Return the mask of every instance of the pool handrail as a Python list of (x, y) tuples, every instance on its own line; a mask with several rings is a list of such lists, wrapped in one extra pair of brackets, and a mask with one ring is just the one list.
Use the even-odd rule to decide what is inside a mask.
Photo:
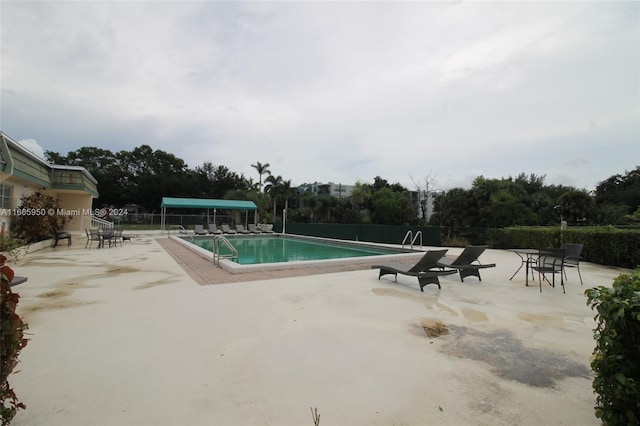
[[(213, 245), (212, 249), (213, 255), (213, 263), (219, 266), (221, 258), (226, 258), (237, 261), (239, 257), (239, 252), (224, 235), (215, 235), (213, 238)], [(231, 255), (222, 256), (220, 253), (220, 248), (219, 246), (221, 240), (231, 251)]]
[(407, 240), (408, 238), (410, 242), (410, 247), (412, 250), (415, 243), (419, 236), (420, 246), (421, 249), (423, 247), (422, 234), (420, 230), (416, 232), (416, 234), (414, 238), (413, 233), (410, 229), (405, 235), (405, 236), (402, 242), (402, 246), (403, 250)]

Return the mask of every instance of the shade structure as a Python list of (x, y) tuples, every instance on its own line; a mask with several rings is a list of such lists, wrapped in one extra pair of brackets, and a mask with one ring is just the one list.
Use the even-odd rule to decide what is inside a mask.
[(254, 202), (245, 200), (206, 199), (192, 198), (185, 198), (163, 197), (161, 203), (161, 229), (163, 232), (165, 228), (166, 212), (166, 208), (200, 208), (204, 209), (237, 210), (243, 210), (247, 211), (247, 216), (249, 210), (257, 210), (257, 206)]

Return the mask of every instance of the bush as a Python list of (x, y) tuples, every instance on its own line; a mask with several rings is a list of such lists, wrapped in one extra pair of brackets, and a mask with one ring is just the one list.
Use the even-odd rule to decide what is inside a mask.
[(37, 192), (31, 195), (23, 197), (21, 205), (18, 209), (26, 214), (15, 215), (12, 225), (12, 232), (13, 236), (31, 243), (49, 239), (53, 236), (56, 229), (62, 230), (65, 224), (69, 221), (69, 217), (61, 216), (54, 213), (60, 209), (58, 200), (48, 195)]
[(585, 291), (590, 307), (598, 310), (595, 318), (597, 323), (594, 332), (596, 344), (591, 361), (591, 366), (595, 374), (593, 389), (598, 394), (595, 409), (597, 417), (601, 419), (605, 426), (640, 424), (640, 269), (632, 275), (621, 275), (615, 279), (612, 288), (602, 286)]
[(26, 408), (25, 404), (20, 402), (8, 382), (8, 378), (18, 362), (18, 356), (22, 348), (27, 345), (27, 341), (24, 337), (24, 330), (28, 328), (15, 311), (19, 299), (19, 295), (11, 291), (10, 283), (14, 275), (13, 270), (4, 264), (6, 257), (0, 254), (1, 289), (0, 294), (0, 319), (1, 325), (0, 348), (0, 419), (3, 426), (9, 425), (18, 410)]

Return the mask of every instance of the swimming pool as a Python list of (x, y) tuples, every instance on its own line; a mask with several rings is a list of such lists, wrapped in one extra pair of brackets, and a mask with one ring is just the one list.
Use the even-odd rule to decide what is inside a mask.
[[(415, 256), (416, 251), (370, 243), (364, 243), (294, 235), (273, 234), (275, 235), (261, 235), (225, 236), (239, 252), (238, 262), (234, 262), (227, 259), (220, 259), (220, 266), (229, 272), (237, 273), (261, 270), (287, 269), (314, 266), (320, 266), (371, 262), (394, 259), (407, 254)], [(176, 240), (201, 256), (209, 259), (213, 259), (212, 249), (213, 245), (213, 236), (188, 237), (180, 236)], [(222, 255), (231, 253), (224, 244), (220, 244)]]

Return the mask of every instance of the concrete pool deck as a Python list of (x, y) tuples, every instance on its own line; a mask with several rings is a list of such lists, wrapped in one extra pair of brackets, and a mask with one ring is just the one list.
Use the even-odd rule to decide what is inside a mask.
[[(480, 259), (498, 266), (481, 271), (482, 282), (470, 277), (461, 283), (457, 275), (442, 277), (442, 291), (430, 284), (422, 294), (414, 277), (398, 276), (398, 283), (371, 270), (297, 272), (273, 271), (263, 274), (229, 274), (186, 254), (177, 254), (158, 233), (141, 233), (123, 247), (87, 250), (80, 236), (71, 247), (48, 248), (28, 255), (11, 265), (18, 275), (28, 275), (29, 282), (12, 288), (21, 295), (18, 311), (29, 324), (29, 341), (9, 382), (27, 408), (16, 415), (12, 425), (313, 425), (310, 407), (317, 407), (323, 425), (467, 425), (596, 425), (589, 360), (593, 347), (593, 313), (586, 305), (585, 288), (611, 284), (614, 277), (631, 271), (581, 263), (584, 287), (580, 286), (576, 271), (570, 269), (566, 295), (559, 287), (525, 287), (523, 270), (511, 282), (509, 278), (521, 262), (515, 253), (489, 249)], [(446, 327), (449, 333), (431, 338), (426, 333)], [(462, 249), (450, 248), (449, 254), (458, 254)], [(216, 280), (217, 285), (198, 285)]]

